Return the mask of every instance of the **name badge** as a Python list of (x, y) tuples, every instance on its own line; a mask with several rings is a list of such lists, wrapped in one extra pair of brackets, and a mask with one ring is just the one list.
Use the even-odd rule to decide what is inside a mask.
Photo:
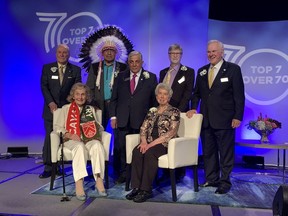
[(228, 77), (224, 77), (226, 78), (221, 78), (221, 82), (228, 82)]
[(185, 81), (185, 77), (183, 76), (182, 78), (178, 80), (179, 85), (180, 84)]
[(58, 79), (58, 76), (54, 75), (52, 75), (52, 79)]

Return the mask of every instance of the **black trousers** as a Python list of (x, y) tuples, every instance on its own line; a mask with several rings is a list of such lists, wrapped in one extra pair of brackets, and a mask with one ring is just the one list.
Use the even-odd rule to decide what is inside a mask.
[(206, 181), (209, 182), (219, 182), (221, 187), (230, 188), (231, 186), (230, 175), (232, 171), (234, 165), (235, 145), (235, 129), (222, 130), (216, 129), (210, 127), (202, 129), (201, 134), (202, 145), (203, 153), (204, 166)]
[(50, 133), (52, 132), (53, 128), (53, 124), (52, 120), (50, 120), (44, 119), (45, 137), (44, 143), (42, 151), (42, 156), (44, 165), (44, 171), (49, 172), (52, 170), (51, 153), (51, 144)]
[(102, 125), (104, 128), (105, 129), (106, 129), (110, 119), (109, 110), (110, 100), (106, 100), (105, 102), (104, 100), (104, 109), (102, 111)]
[(157, 174), (158, 166), (158, 158), (163, 155), (168, 153), (167, 152), (167, 148), (162, 145), (163, 144), (160, 144), (148, 149), (145, 154), (142, 154), (137, 146), (134, 148), (132, 156), (131, 171), (131, 186), (132, 188), (136, 188), (147, 191), (152, 191), (152, 185), (155, 178)]
[(126, 177), (126, 135), (131, 134), (139, 134), (140, 130), (138, 129), (134, 129), (129, 127), (125, 127), (121, 128), (121, 127), (114, 130), (114, 144), (113, 157), (113, 161), (114, 171), (122, 176)]

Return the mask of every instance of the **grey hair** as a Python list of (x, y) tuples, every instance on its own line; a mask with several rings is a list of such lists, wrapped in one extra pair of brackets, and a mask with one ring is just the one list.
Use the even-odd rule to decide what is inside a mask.
[(209, 40), (208, 43), (208, 45), (212, 43), (217, 43), (219, 46), (222, 52), (223, 50), (224, 52), (224, 45), (221, 41), (217, 40)]
[(61, 47), (65, 48), (68, 52), (69, 53), (70, 53), (70, 49), (68, 45), (64, 44), (59, 44), (57, 48), (57, 51), (59, 47)]
[(90, 92), (90, 88), (86, 85), (82, 83), (78, 82), (79, 83), (75, 83), (72, 87), (70, 91), (70, 93), (67, 98), (67, 101), (72, 102), (74, 101), (73, 97), (76, 90), (79, 89), (85, 89), (86, 95), (87, 99), (86, 97), (86, 102), (88, 102), (88, 103), (92, 101), (91, 95)]
[(182, 47), (178, 44), (175, 43), (175, 44), (170, 45), (168, 49), (168, 53), (169, 53), (173, 50), (180, 50), (182, 54), (183, 52), (183, 51)]
[(173, 93), (173, 91), (170, 86), (165, 83), (159, 83), (156, 87), (155, 91), (155, 95), (157, 96), (159, 92), (160, 89), (163, 89), (167, 91), (169, 95), (169, 98), (171, 98)]
[(137, 51), (134, 51), (130, 52), (128, 56), (128, 61), (132, 56), (136, 55), (139, 55), (142, 62), (142, 60), (143, 60), (141, 52)]

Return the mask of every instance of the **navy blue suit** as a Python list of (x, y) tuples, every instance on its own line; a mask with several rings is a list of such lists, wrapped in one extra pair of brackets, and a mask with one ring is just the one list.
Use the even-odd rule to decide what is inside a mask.
[(230, 178), (230, 174), (233, 168), (234, 162), (235, 129), (232, 128), (232, 119), (236, 119), (242, 121), (244, 112), (245, 95), (244, 94), (244, 85), (240, 67), (236, 64), (224, 61), (210, 89), (208, 85), (208, 73), (210, 65), (206, 65), (198, 70), (198, 74), (196, 80), (195, 90), (192, 99), (192, 109), (197, 109), (199, 102), (200, 104), (200, 111), (203, 115), (203, 122), (201, 134), (201, 138), (203, 147), (203, 155), (206, 181), (211, 182), (219, 182), (222, 187), (230, 189), (231, 185)]
[[(185, 112), (189, 110), (189, 103), (191, 99), (194, 85), (195, 75), (194, 69), (187, 67), (186, 66), (184, 71), (181, 64), (178, 70), (174, 80), (171, 87), (173, 91), (173, 94), (169, 102), (172, 106), (178, 108), (181, 112)], [(160, 75), (159, 82), (162, 83), (169, 69), (169, 67), (166, 68), (160, 71)]]
[(116, 116), (117, 120), (118, 131), (118, 135), (117, 140), (114, 144), (114, 153), (117, 155), (114, 155), (114, 161), (121, 161), (120, 165), (119, 172), (124, 173), (126, 164), (126, 142), (125, 138), (127, 134), (139, 133), (140, 128), (147, 113), (150, 108), (157, 105), (155, 94), (155, 89), (157, 85), (157, 79), (156, 75), (150, 72), (145, 71), (149, 76), (149, 78), (143, 75), (143, 68), (138, 81), (138, 83), (132, 95), (130, 89), (130, 70), (119, 73), (113, 88), (111, 100), (110, 105), (110, 117)]

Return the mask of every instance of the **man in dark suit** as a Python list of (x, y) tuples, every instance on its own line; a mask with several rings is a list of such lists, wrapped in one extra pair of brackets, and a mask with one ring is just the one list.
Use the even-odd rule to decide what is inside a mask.
[(113, 87), (115, 79), (118, 76), (119, 72), (123, 71), (127, 68), (126, 64), (114, 60), (117, 52), (117, 49), (115, 43), (111, 41), (107, 41), (101, 49), (101, 53), (103, 57), (102, 61), (92, 64), (89, 72), (86, 84), (91, 90), (92, 102), (90, 104), (102, 110), (102, 127), (106, 128), (110, 118), (109, 111), (109, 106)]
[(187, 112), (189, 109), (189, 102), (191, 98), (194, 85), (195, 75), (194, 69), (188, 67), (181, 64), (182, 54), (183, 54), (183, 50), (181, 46), (177, 44), (173, 44), (168, 48), (168, 53), (170, 62), (170, 66), (160, 71), (160, 76), (159, 83), (163, 82), (167, 84), (172, 88), (173, 92), (172, 97), (170, 100), (169, 104), (177, 108), (182, 112)]
[(232, 171), (234, 162), (235, 128), (239, 127), (243, 118), (245, 101), (244, 90), (244, 85), (240, 66), (230, 62), (226, 62), (223, 58), (224, 52), (224, 46), (220, 41), (212, 40), (208, 42), (207, 56), (210, 64), (206, 65), (199, 69), (196, 81), (195, 90), (192, 99), (192, 109), (186, 113), (189, 118), (195, 113), (200, 101), (200, 111), (203, 115), (203, 121), (201, 135), (206, 183), (202, 186), (206, 187), (210, 186), (217, 187), (215, 194), (225, 194), (230, 190), (231, 186), (230, 175)]
[[(187, 112), (189, 109), (189, 103), (191, 99), (194, 85), (195, 76), (195, 72), (192, 68), (182, 65), (181, 62), (183, 51), (182, 47), (178, 44), (171, 44), (168, 49), (168, 55), (170, 62), (170, 66), (160, 71), (160, 76), (159, 83), (163, 82), (167, 84), (172, 88), (173, 92), (172, 96), (170, 100), (169, 104), (177, 108), (182, 112)], [(176, 168), (176, 178), (179, 182), (186, 174), (185, 168)], [(168, 179), (169, 174), (168, 170), (164, 169), (163, 172), (163, 176), (160, 177), (159, 181), (162, 181)]]
[(81, 68), (68, 62), (70, 56), (69, 47), (64, 44), (60, 44), (57, 48), (56, 53), (56, 57), (57, 61), (53, 63), (47, 64), (43, 66), (41, 78), (41, 89), (44, 99), (43, 117), (44, 121), (44, 125), (46, 134), (43, 149), (43, 154), (44, 172), (39, 175), (39, 178), (47, 178), (51, 176), (51, 153), (50, 138), (50, 134), (53, 129), (53, 112), (57, 109), (68, 103), (67, 98), (70, 92), (71, 87), (76, 83), (81, 81)]
[(116, 183), (121, 183), (125, 182), (126, 176), (125, 170), (126, 164), (126, 134), (135, 134), (140, 132), (140, 127), (149, 109), (157, 104), (154, 91), (157, 85), (157, 79), (155, 74), (147, 71), (142, 68), (143, 62), (141, 53), (137, 51), (132, 51), (128, 57), (128, 61), (129, 69), (119, 74), (114, 85), (110, 105), (111, 127), (114, 128), (118, 128), (118, 140), (114, 144), (115, 152), (114, 159), (120, 166), (119, 177)]

